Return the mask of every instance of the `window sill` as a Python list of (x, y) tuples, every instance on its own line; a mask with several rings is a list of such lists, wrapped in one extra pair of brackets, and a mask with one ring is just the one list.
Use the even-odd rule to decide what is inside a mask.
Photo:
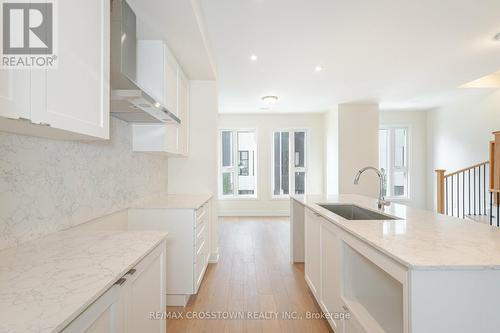
[(255, 201), (260, 199), (258, 197), (240, 196), (234, 196), (230, 197), (224, 196), (220, 196), (218, 197), (219, 201)]
[(407, 197), (386, 197), (385, 199), (389, 201), (396, 202), (410, 202), (411, 200), (411, 198)]
[(291, 199), (289, 195), (284, 195), (282, 196), (273, 196), (272, 195), (271, 200), (278, 201), (283, 201)]

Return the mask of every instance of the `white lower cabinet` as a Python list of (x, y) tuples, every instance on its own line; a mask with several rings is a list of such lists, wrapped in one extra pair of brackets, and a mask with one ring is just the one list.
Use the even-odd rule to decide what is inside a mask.
[(129, 272), (124, 285), (125, 297), (125, 312), (126, 332), (165, 332), (166, 324), (164, 320), (152, 320), (150, 316), (151, 312), (163, 312), (166, 308), (166, 282), (165, 278), (166, 270), (166, 246), (160, 254), (147, 257), (143, 260), (133, 269)]
[(130, 270), (63, 330), (64, 333), (130, 333), (134, 332), (149, 333), (166, 333), (166, 321), (151, 319), (151, 314), (166, 311), (166, 286), (165, 282), (166, 248), (167, 243), (163, 242)]
[(406, 269), (346, 232), (336, 225), (315, 212), (306, 208), (304, 229), (305, 239), (305, 279), (321, 309), (325, 313), (329, 323), (335, 333), (408, 333), (405, 314)]
[(192, 295), (197, 293), (203, 279), (209, 261), (210, 253), (211, 208), (212, 200), (209, 200), (197, 209), (187, 208), (178, 209), (168, 208), (142, 209), (130, 209), (128, 213), (128, 230), (163, 230), (168, 232), (167, 240), (167, 269), (166, 273), (167, 295), (167, 305), (174, 306), (185, 306)]
[(362, 331), (355, 321), (351, 319), (352, 320), (345, 320), (343, 321), (344, 325), (343, 333), (362, 333), (365, 331)]
[(314, 295), (318, 299), (321, 293), (321, 273), (320, 269), (321, 263), (321, 246), (320, 242), (321, 222), (321, 217), (314, 212), (308, 210), (306, 211), (305, 226), (305, 275), (306, 281)]
[(310, 210), (306, 210), (305, 217), (305, 279), (324, 313), (332, 314), (328, 318), (329, 323), (336, 333), (340, 333), (344, 331), (344, 320), (337, 319), (333, 314), (339, 314), (344, 312), (341, 299), (341, 269), (340, 260), (341, 244), (338, 228), (333, 225), (318, 214)]
[[(340, 273), (341, 269), (340, 260), (341, 243), (339, 238), (338, 229), (325, 219), (321, 224), (321, 282), (320, 304), (324, 312), (329, 313), (339, 313), (343, 312), (341, 300), (341, 277)], [(335, 318), (328, 318), (328, 320), (336, 332), (340, 331), (343, 324), (343, 320), (338, 320)]]
[(62, 331), (64, 333), (77, 333), (81, 332), (90, 333), (120, 333), (124, 331), (124, 313), (120, 287), (118, 285), (114, 285), (79, 316)]

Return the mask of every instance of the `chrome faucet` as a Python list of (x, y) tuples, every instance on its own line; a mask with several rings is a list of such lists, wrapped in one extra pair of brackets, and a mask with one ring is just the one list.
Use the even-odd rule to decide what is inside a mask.
[(353, 182), (357, 185), (359, 182), (360, 177), (362, 173), (368, 170), (373, 170), (378, 175), (379, 179), (379, 187), (378, 208), (382, 210), (385, 206), (389, 206), (390, 202), (386, 200), (385, 201), (384, 193), (385, 179), (385, 174), (384, 169), (381, 169), (381, 171), (376, 168), (372, 167), (365, 167), (358, 171)]

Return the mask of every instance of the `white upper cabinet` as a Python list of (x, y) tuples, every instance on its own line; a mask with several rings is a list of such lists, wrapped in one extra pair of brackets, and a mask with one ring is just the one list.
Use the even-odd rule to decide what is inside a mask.
[(12, 69), (10, 70), (0, 70), (0, 116), (10, 118), (17, 119), (21, 118), (26, 119), (30, 118), (30, 70), (20, 70)]
[(165, 89), (166, 81), (165, 74), (165, 44), (160, 40), (137, 40), (137, 64), (136, 83), (149, 95), (157, 101), (164, 105), (166, 100)]
[(174, 123), (138, 124), (132, 124), (133, 142), (133, 151), (163, 153), (171, 156), (184, 157), (188, 155), (189, 147), (189, 81), (178, 64), (175, 58), (163, 41), (155, 40), (139, 40), (137, 44), (137, 83), (140, 88), (163, 105), (180, 119), (181, 124)]
[(186, 156), (189, 154), (189, 93), (189, 81), (181, 71), (179, 71), (178, 82), (178, 116), (181, 120), (178, 136), (178, 149), (181, 155)]
[(137, 40), (137, 84), (148, 94), (167, 108), (167, 110), (177, 115), (178, 101), (178, 77), (179, 67), (177, 62), (165, 43), (160, 40)]
[(165, 104), (167, 109), (176, 115), (178, 115), (178, 86), (179, 66), (170, 51), (165, 46), (165, 76), (166, 86), (165, 88), (166, 100)]
[(67, 139), (109, 139), (109, 54), (110, 0), (67, 0), (57, 2), (57, 9), (54, 13), (56, 22), (54, 30), (57, 46), (55, 50), (57, 58), (57, 67), (48, 69), (16, 70), (7, 71), (0, 76), (0, 115), (7, 118), (17, 119), (21, 118), (30, 120), (16, 123), (4, 118), (0, 119), (0, 129), (30, 135)]

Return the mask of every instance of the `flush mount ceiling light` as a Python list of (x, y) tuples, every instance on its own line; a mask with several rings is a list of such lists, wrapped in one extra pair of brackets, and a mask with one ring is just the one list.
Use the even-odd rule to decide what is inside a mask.
[(318, 65), (319, 66), (316, 66), (314, 70), (317, 72), (320, 72), (324, 69), (322, 67)]
[(250, 60), (253, 61), (257, 61), (258, 58), (257, 55), (253, 54), (250, 56)]
[(500, 33), (499, 33), (494, 36), (494, 40), (499, 41), (500, 41)]
[(269, 95), (267, 96), (263, 96), (261, 99), (264, 103), (269, 105), (274, 104), (278, 101), (278, 97), (273, 95)]

